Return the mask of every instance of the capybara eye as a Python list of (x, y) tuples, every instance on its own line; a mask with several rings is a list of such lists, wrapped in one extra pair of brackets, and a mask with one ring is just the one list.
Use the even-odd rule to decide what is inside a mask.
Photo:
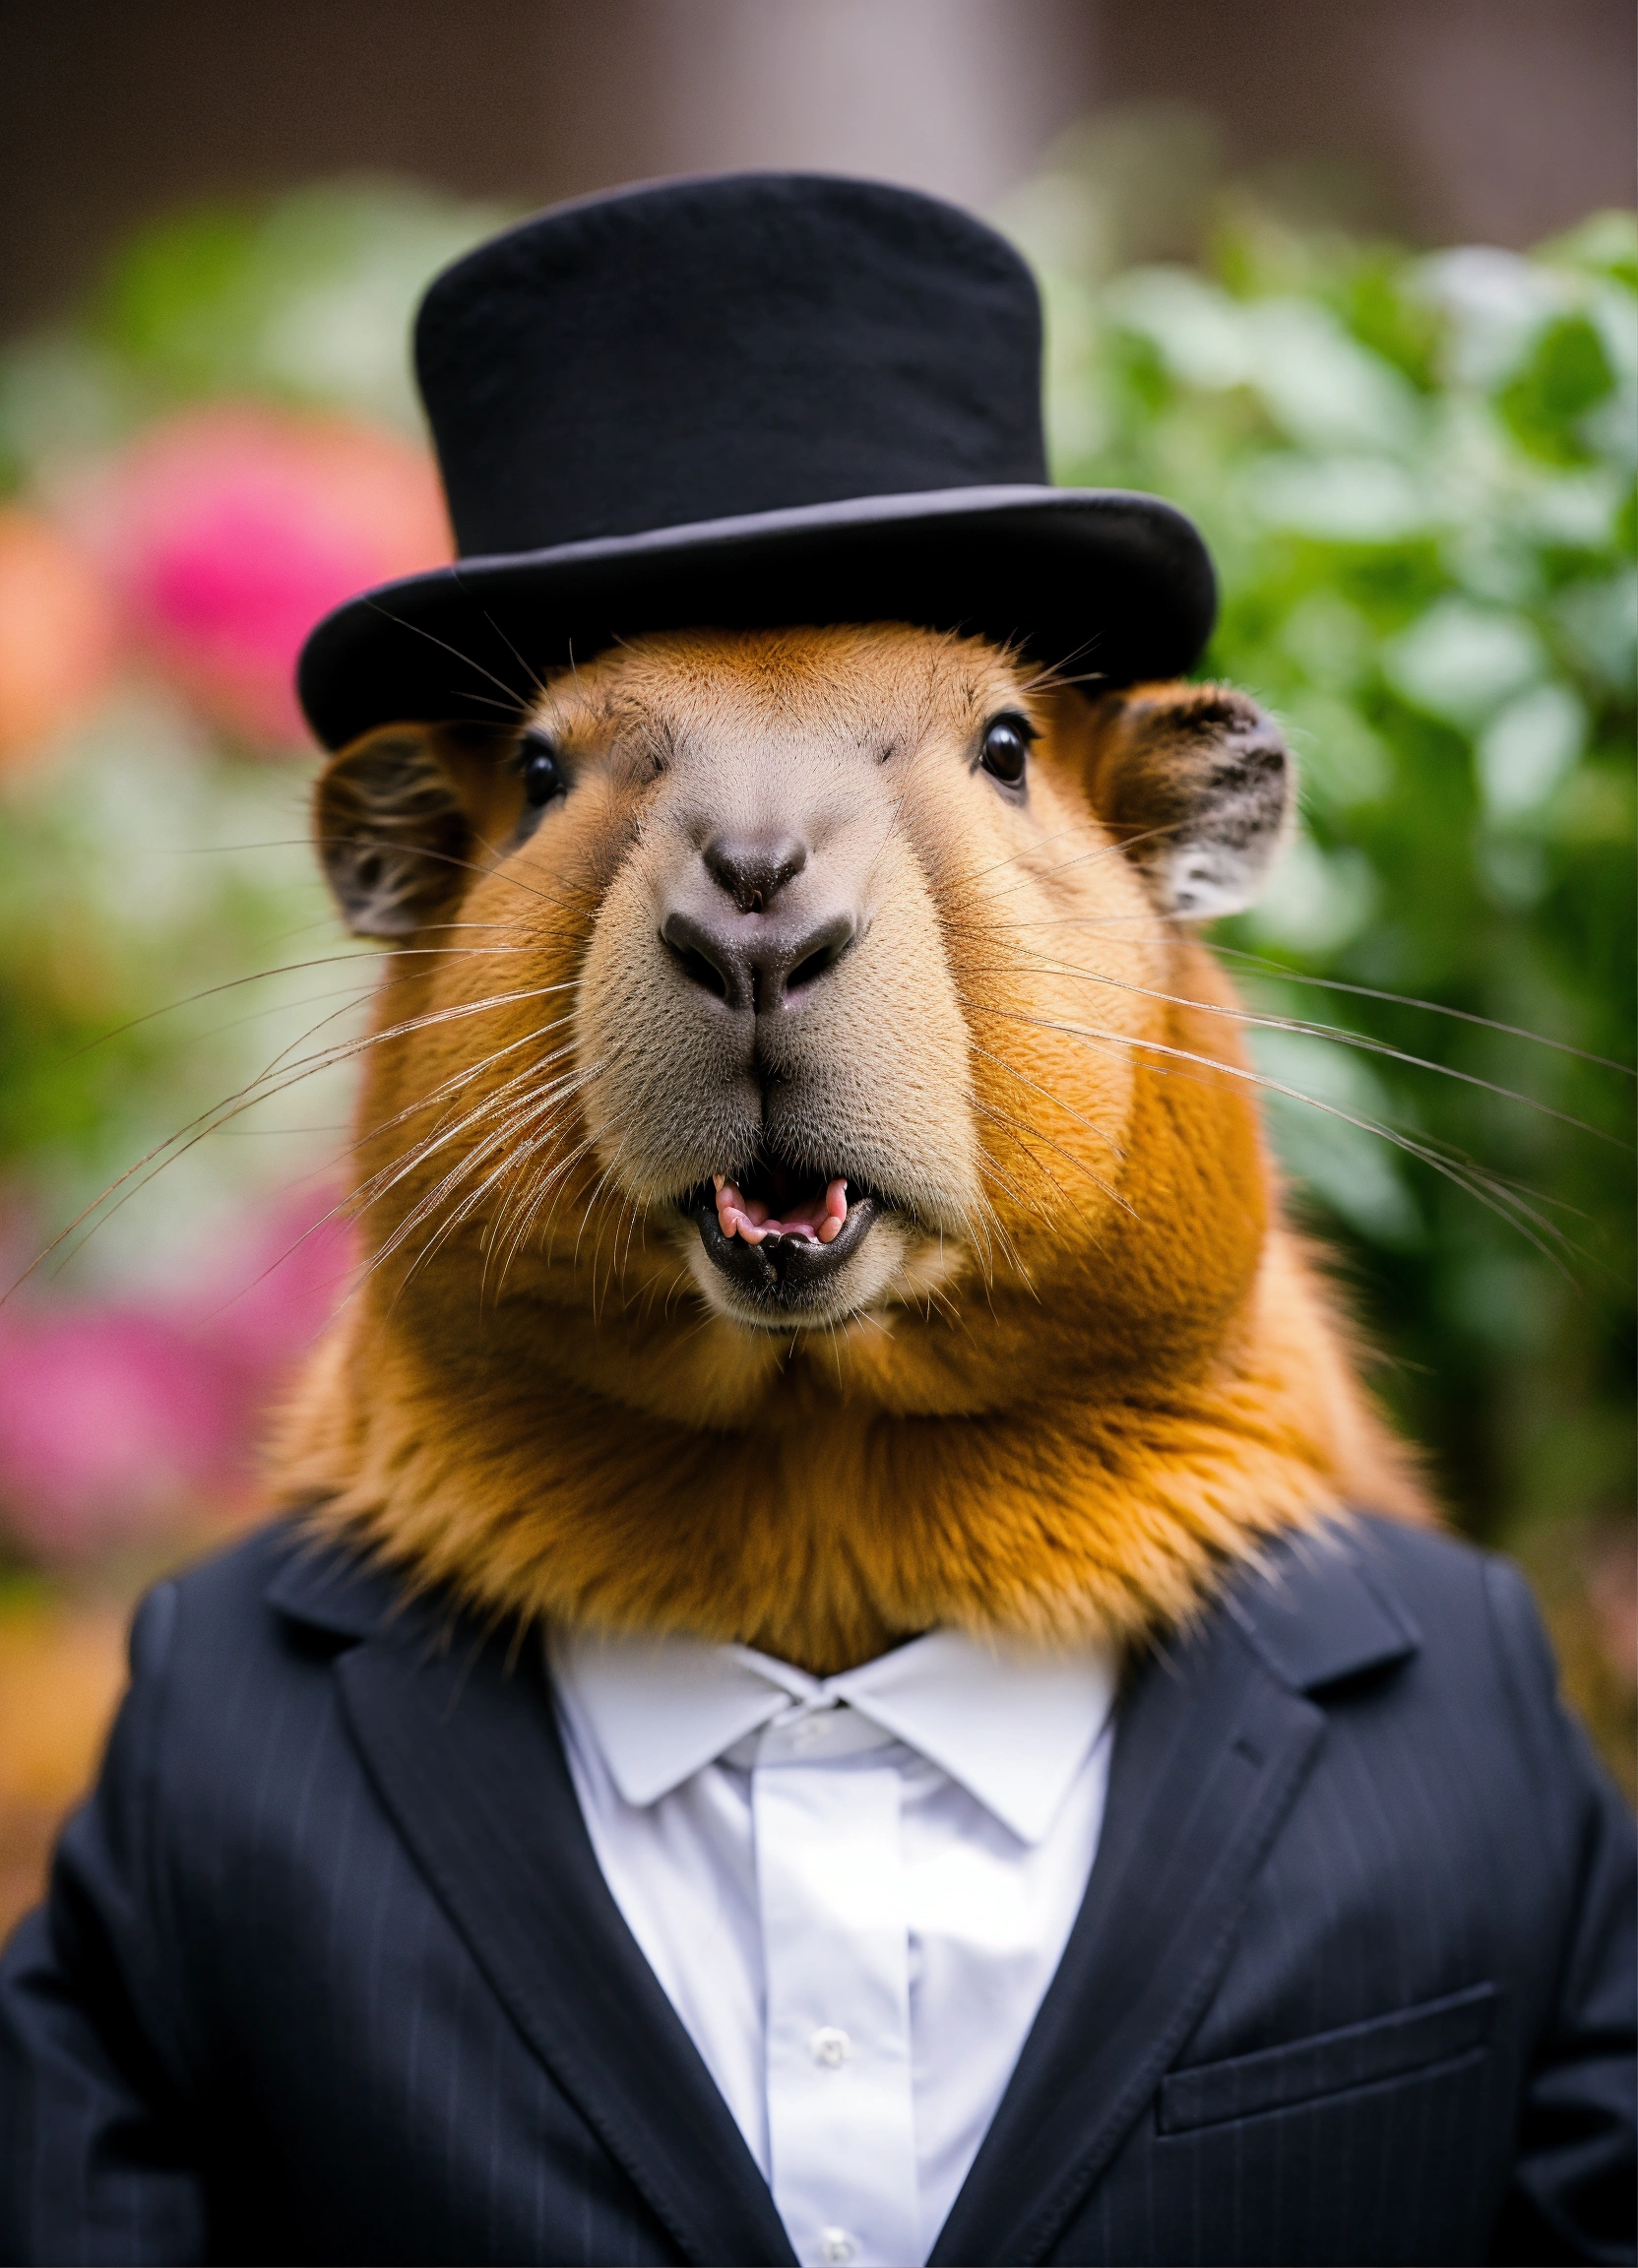
[(982, 768), (1003, 785), (1016, 786), (1022, 781), (1026, 767), (1029, 743), (1036, 737), (1035, 728), (1023, 717), (1008, 714), (995, 719), (986, 728), (981, 753)]
[(566, 791), (567, 784), (553, 743), (544, 733), (532, 730), (524, 734), (520, 745), (519, 762), (527, 800), (533, 806), (541, 806)]

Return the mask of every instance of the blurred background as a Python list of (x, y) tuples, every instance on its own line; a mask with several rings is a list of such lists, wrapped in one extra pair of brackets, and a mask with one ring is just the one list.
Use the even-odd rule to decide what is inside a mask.
[(1034, 259), (1048, 298), (1049, 418), (1060, 479), (1155, 487), (1198, 515), (1221, 563), (1225, 616), (1205, 667), (1245, 684), (1285, 719), (1304, 768), (1304, 825), (1268, 902), (1219, 937), (1256, 1009), (1274, 1131), (1302, 1215), (1329, 1243), (1380, 1360), (1377, 1386), (1427, 1455), (1454, 1522), (1525, 1563), (1558, 1638), (1571, 1693), (1629, 1791), (1634, 1786), (1633, 1200), (1634, 459), (1638, 459), (1638, 254), (1628, 0), (410, 0), (11, 1), (0, 108), (0, 1277), (15, 1288), (0, 1309), (0, 1926), (34, 1894), (56, 1821), (84, 1785), (122, 1677), (122, 1632), (137, 1589), (252, 1517), (261, 1417), (346, 1286), (349, 1252), (333, 1213), (349, 1083), (337, 1060), (372, 973), (330, 916), (302, 841), (311, 763), (287, 683), (302, 633), (342, 596), (446, 556), (448, 536), (406, 368), (408, 317), (432, 271), (512, 214), (636, 176), (785, 163), (881, 174), (956, 197), (990, 215)]

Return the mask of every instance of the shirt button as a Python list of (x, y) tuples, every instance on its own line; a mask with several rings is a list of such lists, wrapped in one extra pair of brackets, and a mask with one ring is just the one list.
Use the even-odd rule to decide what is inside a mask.
[[(849, 2034), (840, 2028), (825, 2026), (816, 2030), (811, 2037), (809, 2045), (814, 2060), (823, 2066), (835, 2068), (843, 2064), (851, 2054), (851, 2043)], [(838, 2259), (851, 2259), (851, 2248), (848, 2252), (834, 2255)], [(827, 2259), (833, 2256), (827, 2253)]]
[(827, 2263), (848, 2263), (853, 2260), (856, 2248), (854, 2239), (850, 2233), (840, 2227), (827, 2227), (821, 2231), (821, 2259)]

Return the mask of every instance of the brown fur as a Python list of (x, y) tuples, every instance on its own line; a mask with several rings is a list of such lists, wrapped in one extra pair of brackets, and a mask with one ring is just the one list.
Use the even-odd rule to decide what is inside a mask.
[[(977, 642), (881, 625), (870, 629), (649, 637), (553, 681), (538, 705), (575, 783), (527, 839), (509, 751), (408, 725), (343, 753), (319, 788), (319, 835), (355, 925), (411, 934), (382, 990), (359, 1109), (360, 1218), (372, 1266), (314, 1359), (284, 1423), (274, 1466), (279, 1496), (490, 1612), (741, 1640), (828, 1672), (931, 1625), (1136, 1642), (1188, 1616), (1261, 1538), (1352, 1503), (1427, 1517), (1409, 1459), (1372, 1410), (1318, 1271), (1282, 1220), (1226, 977), (1172, 909), (1155, 842), (1182, 840), (1214, 792), (1239, 799), (1284, 753), (1244, 696), (1178, 684), (1087, 702)], [(656, 945), (655, 906), (723, 804), (779, 818), (795, 795), (828, 873), (862, 907), (862, 940), (782, 1031), (761, 1098)], [(902, 1198), (851, 1262), (838, 1312), (780, 1336), (747, 1327), (671, 1201), (711, 1172), (733, 1168), (776, 1107), (787, 1141)], [(1002, 793), (973, 759), (985, 720), (1011, 709), (1040, 728), (1024, 799)], [(371, 835), (412, 857), (416, 820), (382, 821), (397, 763), (431, 829), (429, 878), (369, 865)]]

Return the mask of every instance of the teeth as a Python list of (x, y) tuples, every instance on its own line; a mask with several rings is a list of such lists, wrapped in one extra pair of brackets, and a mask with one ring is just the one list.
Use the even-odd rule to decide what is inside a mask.
[(749, 1200), (724, 1175), (713, 1175), (719, 1224), (725, 1238), (737, 1235), (753, 1246), (769, 1235), (783, 1234), (800, 1236), (826, 1244), (833, 1242), (848, 1219), (847, 1179), (839, 1177), (828, 1183), (819, 1220), (800, 1220), (788, 1223), (770, 1219), (769, 1208), (759, 1200)]
[(825, 1218), (820, 1222), (817, 1232), (820, 1243), (829, 1244), (839, 1234), (848, 1217), (847, 1180), (840, 1178), (828, 1183), (825, 1204)]

